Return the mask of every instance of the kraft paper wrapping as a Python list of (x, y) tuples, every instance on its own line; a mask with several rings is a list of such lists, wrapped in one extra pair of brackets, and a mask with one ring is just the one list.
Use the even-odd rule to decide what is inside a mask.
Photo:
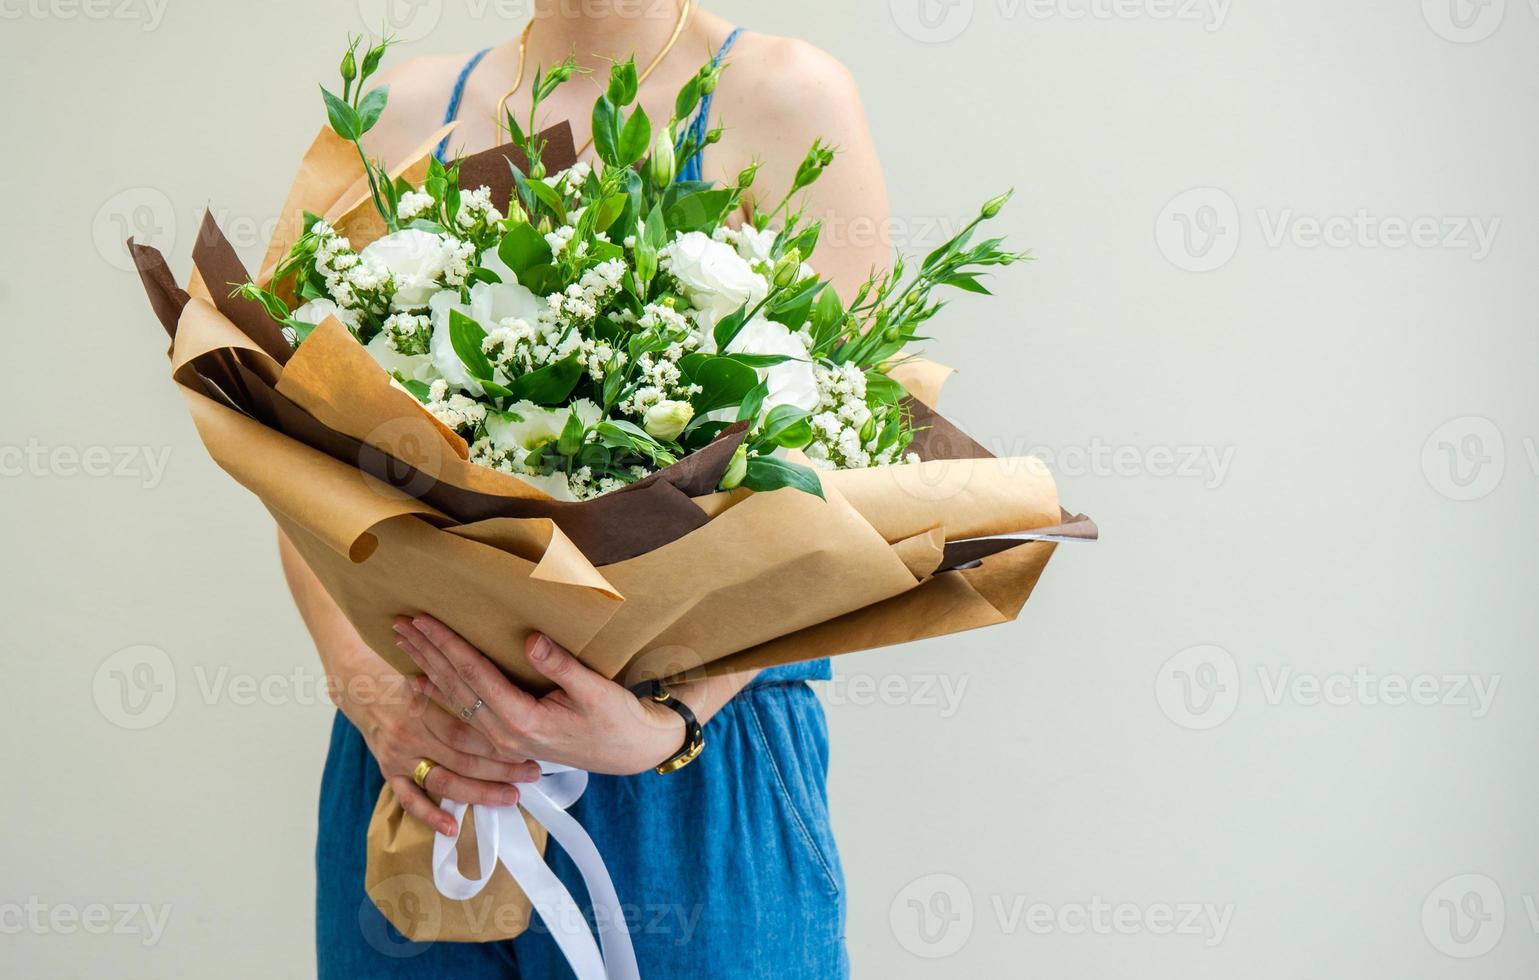
[[(931, 408), (950, 369), (919, 360), (892, 373), (911, 393), (921, 463), (823, 475), (826, 500), (794, 491), (713, 493), (744, 432), (732, 431), (699, 453), (624, 491), (581, 504), (553, 501), (520, 480), (468, 463), (466, 444), (397, 387), (335, 319), (322, 324), (292, 353), (274, 343), (273, 327), (227, 294), (246, 275), (212, 220), (200, 235), (193, 280), (183, 293), (154, 249), (130, 244), (157, 317), (173, 337), (172, 372), (210, 456), (264, 504), (370, 647), (403, 673), (416, 668), (394, 645), (393, 617), (429, 613), (449, 624), (522, 686), (539, 693), (549, 685), (524, 659), (525, 636), (543, 631), (600, 673), (629, 685), (645, 679), (764, 667), (873, 648), (1006, 622), (1017, 616), (1056, 547), (1048, 541), (972, 540), (1053, 527), (1066, 520), (1050, 475), (1034, 461), (996, 459)], [(386, 786), (371, 821), (366, 888), (388, 919), (408, 937), (424, 941), (488, 941), (516, 936), (529, 924), (528, 900), (500, 865), (486, 889), (470, 902), (449, 902), (432, 886), (432, 831), (406, 815)], [(262, 270), (265, 280), (298, 232), (302, 210), (334, 216), (361, 247), (378, 232), (352, 148), (324, 130), (307, 153)], [(510, 147), (464, 160), (462, 177), (511, 191)], [(441, 132), (393, 171), (417, 178)], [(465, 873), (474, 874), (474, 834), (464, 833), (458, 859)], [(572, 154), (569, 128), (550, 131), (556, 152)], [(1083, 520), (1064, 533), (1094, 536), (1093, 525)]]

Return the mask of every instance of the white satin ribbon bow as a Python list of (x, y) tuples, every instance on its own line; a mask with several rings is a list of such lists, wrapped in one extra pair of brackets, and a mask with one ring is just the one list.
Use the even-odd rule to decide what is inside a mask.
[(446, 898), (458, 901), (469, 900), (484, 890), (499, 860), (527, 896), (580, 980), (639, 980), (639, 970), (616, 889), (595, 844), (580, 823), (565, 811), (586, 791), (588, 772), (541, 762), (542, 778), (536, 783), (519, 785), (520, 804), (545, 828), (576, 865), (588, 889), (599, 931), (598, 945), (575, 900), (548, 865), (536, 847), (518, 806), (498, 807), (477, 804), (473, 807), (480, 872), (479, 880), (466, 879), (458, 869), (456, 850), (467, 805), (445, 799), (440, 806), (457, 820), (455, 836), (435, 835), (433, 858), (434, 883)]

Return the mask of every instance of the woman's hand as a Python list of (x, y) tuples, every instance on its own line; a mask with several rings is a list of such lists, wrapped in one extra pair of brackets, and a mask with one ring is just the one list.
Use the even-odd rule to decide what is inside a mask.
[[(455, 820), (429, 797), (428, 793), (459, 802), (503, 806), (516, 804), (519, 795), (513, 783), (536, 781), (540, 776), (539, 767), (525, 756), (499, 752), (486, 736), (457, 717), (452, 716), (412, 686), (399, 684), (399, 676), (380, 660), (380, 666), (391, 673), (398, 683), (374, 685), (342, 684), (341, 690), (369, 688), (392, 693), (366, 699), (339, 697), (339, 707), (362, 734), (383, 775), (407, 813), (442, 834), (453, 836), (457, 829)], [(437, 763), (424, 780), (427, 793), (416, 785), (412, 773), (424, 758)]]
[(482, 701), (484, 706), (473, 713), (471, 723), (499, 755), (536, 759), (603, 774), (632, 775), (656, 766), (681, 750), (686, 730), (681, 716), (656, 702), (639, 699), (625, 688), (591, 670), (543, 635), (535, 634), (528, 638), (526, 649), (531, 665), (559, 687), (538, 700), (510, 682), (491, 661), (441, 622), (424, 615), (415, 619), (397, 618), (398, 645), (427, 675), (413, 680), (414, 688), (447, 711), (458, 713)]

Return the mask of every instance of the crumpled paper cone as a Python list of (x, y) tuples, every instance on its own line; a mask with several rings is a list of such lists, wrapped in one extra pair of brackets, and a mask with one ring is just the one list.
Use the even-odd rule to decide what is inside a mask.
[[(826, 501), (793, 490), (713, 492), (744, 433), (732, 430), (705, 450), (624, 491), (581, 504), (555, 502), (521, 480), (468, 463), (468, 447), (391, 381), (335, 320), (320, 325), (297, 351), (289, 351), (258, 307), (229, 293), (247, 274), (211, 219), (198, 236), (194, 278), (182, 292), (155, 250), (130, 244), (155, 312), (173, 338), (172, 372), (210, 456), (261, 500), (370, 647), (405, 674), (416, 667), (394, 647), (393, 616), (430, 613), (460, 632), (521, 685), (538, 693), (549, 685), (524, 659), (524, 637), (540, 630), (593, 668), (624, 683), (790, 663), (1002, 623), (1017, 616), (1056, 547), (1051, 542), (1002, 540), (990, 536), (1052, 528), (1065, 519), (1050, 475), (1035, 461), (997, 459), (931, 409), (950, 369), (916, 360), (892, 372), (913, 395), (921, 464), (823, 474)], [(501, 866), (476, 900), (451, 903), (432, 886), (432, 831), (407, 817), (387, 786), (371, 821), (366, 889), (389, 920), (408, 937), (424, 941), (485, 941), (516, 936), (528, 925), (529, 903)], [(316, 138), (296, 179), (259, 281), (268, 281), (306, 210), (327, 216), (360, 247), (381, 232), (352, 147), (326, 131)], [(512, 149), (505, 146), (462, 161), (462, 184), (510, 191)], [(418, 179), (442, 131), (392, 171)], [(575, 156), (568, 127), (548, 132), (554, 157)], [(466, 875), (475, 871), (473, 834), (466, 833), (457, 856)], [(1065, 535), (1094, 536), (1084, 519), (1060, 529)]]

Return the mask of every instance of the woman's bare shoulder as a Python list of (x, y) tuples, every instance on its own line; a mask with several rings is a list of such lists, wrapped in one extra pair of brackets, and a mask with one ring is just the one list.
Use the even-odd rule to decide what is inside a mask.
[(460, 54), (419, 56), (386, 68), (370, 82), (370, 86), (389, 85), (388, 108), (366, 141), (371, 152), (393, 161), (417, 148), (441, 126), (457, 78), (473, 54), (467, 52)]
[(859, 89), (849, 70), (834, 56), (803, 40), (745, 32), (734, 46), (717, 87), (714, 114), (732, 139), (735, 132), (753, 132), (752, 155), (791, 155), (799, 158), (815, 137), (840, 146), (866, 139), (867, 123)]

